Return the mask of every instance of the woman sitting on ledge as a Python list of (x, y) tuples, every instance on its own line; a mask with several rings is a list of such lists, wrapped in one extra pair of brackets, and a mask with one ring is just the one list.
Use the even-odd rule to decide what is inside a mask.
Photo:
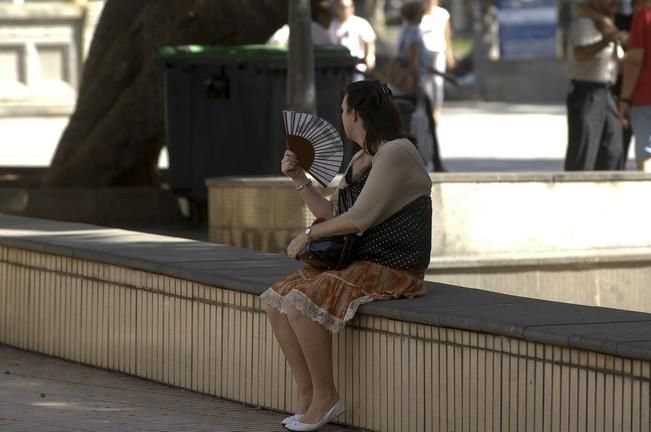
[(362, 148), (353, 157), (331, 201), (326, 199), (313, 187), (291, 151), (286, 151), (281, 164), (282, 172), (293, 180), (303, 199), (315, 217), (327, 220), (307, 229), (292, 240), (287, 249), (288, 256), (296, 258), (311, 240), (337, 235), (357, 234), (352, 251), (353, 262), (343, 270), (320, 271), (307, 266), (277, 282), (261, 295), (275, 336), (291, 368), (298, 391), (296, 414), (282, 421), (288, 429), (296, 431), (316, 430), (344, 412), (344, 402), (340, 400), (334, 383), (332, 361), (332, 333), (337, 332), (352, 318), (360, 305), (369, 301), (421, 296), (425, 292), (423, 280), (430, 259), (431, 237), (431, 182), (417, 148), (404, 134), (399, 113), (388, 87), (377, 81), (360, 81), (349, 85), (343, 99), (341, 119), (347, 137)]

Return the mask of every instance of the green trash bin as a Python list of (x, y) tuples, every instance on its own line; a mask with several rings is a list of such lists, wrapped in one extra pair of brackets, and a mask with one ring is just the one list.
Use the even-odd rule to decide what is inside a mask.
[[(224, 176), (280, 175), (280, 163), (286, 144), (282, 113), (286, 106), (287, 49), (262, 45), (229, 47), (195, 46), (162, 48), (159, 56), (164, 68), (165, 114), (166, 140), (169, 156), (168, 178), (171, 190), (203, 206), (207, 199), (206, 178)], [(340, 117), (340, 105), (346, 85), (350, 82), (356, 61), (345, 48), (337, 47), (315, 48), (315, 76), (317, 96), (317, 114), (332, 123), (344, 138)], [(350, 159), (352, 150), (350, 145), (346, 145), (345, 163)]]

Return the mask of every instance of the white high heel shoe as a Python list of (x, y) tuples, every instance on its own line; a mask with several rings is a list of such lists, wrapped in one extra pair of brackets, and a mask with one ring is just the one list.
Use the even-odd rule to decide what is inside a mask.
[(299, 422), (301, 419), (303, 415), (304, 414), (294, 414), (294, 415), (287, 417), (281, 421), (282, 426), (283, 425), (287, 425), (291, 423)]
[(342, 400), (338, 400), (324, 415), (318, 423), (314, 424), (310, 424), (302, 423), (298, 421), (285, 425), (286, 428), (292, 431), (297, 431), (301, 432), (306, 431), (315, 431), (322, 427), (336, 418), (344, 412), (345, 408), (345, 402)]

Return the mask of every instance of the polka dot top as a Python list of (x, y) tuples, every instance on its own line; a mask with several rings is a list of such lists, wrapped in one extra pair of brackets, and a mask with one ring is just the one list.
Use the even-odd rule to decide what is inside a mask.
[[(426, 270), (430, 263), (431, 240), (431, 222), (432, 212), (431, 197), (429, 195), (419, 197), (379, 224), (368, 229), (355, 239), (352, 253), (354, 261), (369, 261), (400, 270)], [(362, 190), (373, 166), (369, 167), (355, 179), (352, 178), (352, 168), (348, 169), (345, 175), (347, 186), (340, 191), (338, 197), (338, 212), (343, 213), (352, 206)]]

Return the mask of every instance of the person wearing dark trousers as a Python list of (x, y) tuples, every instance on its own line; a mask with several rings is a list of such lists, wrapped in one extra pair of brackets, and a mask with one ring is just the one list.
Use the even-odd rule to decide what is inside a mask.
[[(581, 3), (576, 5), (576, 10), (578, 15), (590, 18), (593, 20), (597, 28), (602, 34), (606, 34), (619, 31), (630, 33), (632, 22), (632, 12), (626, 9), (622, 2), (617, 2), (620, 10), (615, 13), (613, 17), (600, 13), (589, 4)], [(622, 156), (619, 169), (626, 170), (629, 149), (632, 137), (632, 130), (630, 125), (622, 125)], [(622, 78), (621, 67), (615, 83), (611, 89), (617, 101), (621, 92)], [(625, 51), (628, 44), (627, 38), (622, 45)]]
[[(573, 21), (570, 28), (568, 64), (571, 83), (567, 99), (568, 141), (565, 163), (565, 171), (588, 170), (621, 170), (623, 155), (622, 132), (618, 117), (617, 105), (611, 88), (617, 76), (618, 50), (617, 44), (625, 40), (627, 36), (625, 32), (614, 31), (605, 33), (599, 31), (593, 19), (580, 16)], [(590, 6), (601, 14), (612, 17), (614, 12), (614, 2), (607, 0), (591, 0)]]
[(623, 150), (622, 145), (621, 125), (618, 118), (616, 103), (608, 84), (604, 84), (585, 81), (572, 81), (571, 88), (567, 98), (568, 136), (568, 146), (565, 161), (565, 171), (590, 170), (620, 170)]
[[(428, 115), (429, 128), (432, 136), (432, 161), (435, 172), (447, 172), (447, 170), (444, 166), (441, 160), (440, 155), (439, 145), (437, 133), (436, 128), (436, 121), (433, 115)], [(426, 112), (433, 112), (432, 103), (428, 96), (425, 96), (424, 99)]]

